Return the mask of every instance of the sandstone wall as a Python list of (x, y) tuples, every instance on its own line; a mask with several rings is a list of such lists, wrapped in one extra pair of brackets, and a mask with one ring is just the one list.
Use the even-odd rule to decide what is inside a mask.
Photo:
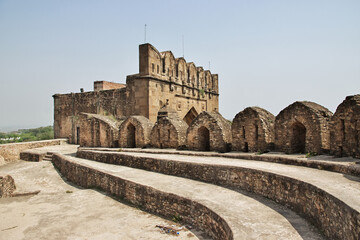
[(178, 117), (171, 117), (165, 116), (167, 117), (162, 117), (158, 119), (151, 132), (150, 139), (150, 143), (153, 147), (160, 148), (176, 148), (182, 146), (186, 144), (186, 138), (187, 124), (182, 120)]
[(54, 100), (54, 132), (55, 138), (68, 138), (70, 143), (76, 143), (76, 129), (75, 125), (79, 117), (79, 113), (88, 113), (104, 115), (111, 115), (116, 117), (127, 116), (129, 105), (126, 104), (126, 88), (119, 89), (116, 89), (103, 91), (79, 93), (61, 94), (56, 94), (53, 96)]
[(81, 146), (94, 147), (94, 146), (101, 147), (118, 147), (118, 138), (120, 121), (111, 116), (107, 116), (96, 114), (84, 113), (80, 113), (77, 120), (74, 124), (75, 128), (75, 143)]
[[(68, 141), (65, 139), (55, 139), (53, 140), (36, 141), (30, 142), (17, 143), (5, 144), (1, 144), (0, 147), (0, 155), (4, 160), (3, 164), (4, 163), (20, 159), (20, 153), (25, 150), (34, 148), (38, 148), (48, 146), (60, 145), (65, 143)], [(0, 164), (1, 166), (1, 162), (0, 160)]]
[(128, 202), (146, 211), (169, 218), (176, 216), (180, 216), (184, 222), (200, 229), (207, 233), (211, 238), (220, 240), (229, 239), (233, 239), (231, 230), (227, 223), (222, 218), (209, 208), (192, 200), (181, 197), (174, 194), (163, 192), (156, 189), (123, 179), (110, 173), (100, 171), (84, 165), (73, 162), (68, 158), (59, 154), (54, 154), (53, 163), (55, 166), (67, 180), (86, 188), (93, 188), (100, 189), (110, 194)]
[(307, 219), (321, 230), (329, 239), (350, 239), (354, 240), (360, 238), (360, 213), (335, 197), (311, 184), (292, 178), (258, 170), (239, 167), (192, 163), (189, 162), (185, 163), (182, 162), (145, 157), (139, 157), (131, 156), (119, 153), (114, 153), (83, 151), (79, 150), (77, 156), (79, 157), (107, 163), (120, 165), (152, 171), (206, 182), (234, 189), (244, 190), (255, 193), (275, 201), (290, 208)]
[(289, 153), (299, 153), (312, 152), (319, 153), (328, 152), (330, 148), (330, 137), (329, 124), (332, 114), (329, 110), (322, 106), (312, 102), (302, 101), (304, 102), (296, 102), (290, 105), (283, 110), (276, 116), (275, 125), (275, 145), (278, 150)]
[(271, 150), (271, 146), (274, 142), (275, 136), (274, 128), (275, 120), (275, 116), (269, 112), (264, 109), (257, 107), (248, 107), (242, 111), (237, 114), (233, 120), (231, 127), (232, 135), (232, 150), (237, 151), (241, 151), (248, 152), (246, 151), (254, 152), (258, 151), (262, 152)]
[(0, 198), (7, 197), (11, 197), (13, 192), (16, 190), (15, 182), (13, 178), (9, 175), (5, 175), (7, 176), (0, 176)]
[(114, 89), (125, 88), (126, 86), (126, 84), (117, 83), (113, 82), (103, 81), (95, 81), (94, 84), (94, 91), (98, 91)]
[(201, 112), (193, 121), (189, 127), (187, 131), (187, 146), (189, 149), (207, 151), (218, 151), (225, 152), (230, 150), (231, 138), (231, 127), (229, 122), (225, 119), (217, 112)]
[(132, 117), (128, 117), (124, 122), (123, 121), (119, 128), (119, 138), (118, 142), (120, 147), (128, 147), (133, 148), (137, 147), (140, 148), (145, 146), (149, 144), (150, 142), (150, 134), (153, 127), (153, 123), (149, 121), (150, 120), (143, 116), (130, 116)]
[(350, 156), (360, 158), (360, 95), (356, 95), (352, 96), (348, 96), (338, 107), (336, 111), (331, 120), (330, 135), (331, 149), (331, 153), (337, 156)]

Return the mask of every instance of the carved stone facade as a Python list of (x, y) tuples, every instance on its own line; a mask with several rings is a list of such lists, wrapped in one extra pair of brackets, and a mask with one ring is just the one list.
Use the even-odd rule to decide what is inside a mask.
[(143, 116), (130, 116), (120, 125), (119, 134), (119, 143), (120, 147), (135, 148), (135, 147), (140, 148), (145, 146), (149, 144), (150, 142), (150, 134), (153, 127), (153, 123), (149, 121), (150, 120)]
[(216, 151), (225, 152), (230, 150), (231, 138), (231, 129), (230, 122), (222, 117), (219, 113), (215, 112), (202, 112), (195, 118), (189, 127), (187, 131), (187, 146), (189, 149), (205, 151)]
[(257, 107), (248, 107), (242, 111), (237, 114), (233, 120), (231, 127), (232, 135), (232, 150), (236, 151), (253, 152), (260, 151), (262, 152), (271, 150), (274, 142), (275, 134), (274, 132), (275, 116), (269, 112), (264, 109)]
[(127, 76), (126, 85), (122, 84), (111, 83), (104, 81), (98, 81), (94, 83), (94, 91), (65, 94), (56, 94), (53, 96), (54, 100), (54, 130), (55, 138), (68, 138), (71, 143), (77, 143), (77, 139), (83, 138), (77, 135), (76, 120), (81, 113), (87, 113), (112, 116), (120, 121), (123, 117), (133, 116), (143, 116), (149, 119), (152, 123), (156, 122), (159, 109), (165, 105), (175, 110), (180, 118), (185, 120), (188, 124), (202, 111), (219, 111), (218, 99), (219, 95), (218, 86), (218, 75), (211, 72), (200, 67), (196, 67), (194, 63), (187, 63), (184, 58), (175, 58), (169, 50), (161, 53), (150, 44), (144, 44), (139, 46), (139, 73), (134, 75)]
[(330, 148), (330, 136), (329, 125), (332, 114), (329, 110), (322, 106), (312, 102), (303, 101), (301, 102), (296, 102), (288, 106), (277, 115), (275, 122), (275, 145), (278, 150), (289, 153), (304, 153), (308, 152), (319, 153), (328, 152)]
[(348, 96), (338, 107), (336, 111), (331, 120), (330, 140), (331, 144), (331, 153), (337, 156), (350, 156), (360, 158), (360, 95), (356, 95), (352, 96)]
[(188, 126), (185, 121), (179, 118), (175, 110), (169, 108), (165, 106), (165, 107), (161, 108), (158, 114), (158, 119), (153, 128), (151, 132), (151, 137), (150, 135), (151, 142), (151, 146), (158, 148), (177, 148), (186, 144), (186, 133)]

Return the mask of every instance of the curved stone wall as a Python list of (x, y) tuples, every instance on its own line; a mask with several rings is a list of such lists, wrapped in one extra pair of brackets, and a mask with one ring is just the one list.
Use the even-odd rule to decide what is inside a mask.
[(318, 104), (311, 102), (303, 101), (301, 102), (295, 102), (284, 109), (276, 116), (275, 125), (275, 145), (278, 150), (288, 153), (303, 153), (307, 152), (322, 153), (330, 150), (330, 139), (329, 124), (332, 113), (324, 107)]
[(78, 163), (73, 162), (70, 158), (59, 154), (54, 154), (53, 159), (53, 163), (62, 175), (72, 182), (86, 188), (99, 188), (108, 193), (125, 200), (149, 212), (161, 215), (170, 218), (176, 215), (180, 215), (183, 221), (201, 229), (214, 239), (225, 240), (230, 240), (234, 238), (231, 230), (227, 223), (217, 214), (213, 211), (205, 206), (196, 202), (173, 194), (160, 191), (151, 187), (142, 185), (126, 180), (107, 172), (98, 170)]
[(271, 150), (271, 146), (274, 142), (275, 135), (274, 130), (275, 116), (269, 112), (264, 109), (257, 107), (248, 107), (242, 111), (237, 114), (233, 120), (231, 127), (232, 135), (232, 150), (236, 151), (253, 152), (259, 151), (262, 152)]
[(325, 235), (331, 239), (359, 239), (360, 235), (360, 213), (337, 198), (323, 190), (311, 184), (292, 178), (264, 171), (239, 167), (192, 163), (175, 161), (145, 157), (136, 157), (120, 153), (102, 152), (79, 150), (76, 156), (105, 163), (115, 164), (152, 171), (175, 176), (183, 177), (206, 182), (234, 189), (239, 189), (249, 191), (271, 199), (294, 210), (296, 212), (307, 219), (321, 230)]

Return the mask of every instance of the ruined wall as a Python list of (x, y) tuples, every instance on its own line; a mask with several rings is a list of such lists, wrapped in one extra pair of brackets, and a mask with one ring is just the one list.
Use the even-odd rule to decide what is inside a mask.
[(48, 146), (52, 146), (64, 144), (68, 141), (65, 139), (56, 139), (52, 140), (47, 140), (39, 141), (25, 142), (19, 143), (1, 144), (0, 147), (0, 160), (4, 161), (0, 161), (0, 165), (12, 161), (20, 159), (20, 153), (25, 150), (34, 148), (38, 148)]
[(121, 122), (117, 120), (110, 116), (106, 116), (102, 115), (86, 113), (80, 113), (77, 120), (75, 124), (75, 143), (81, 146), (94, 147), (94, 146), (101, 147), (118, 147), (118, 140), (119, 126)]
[(113, 82), (103, 81), (95, 81), (94, 84), (94, 91), (100, 91), (105, 90), (116, 89), (125, 88), (126, 86), (126, 84), (117, 83)]
[(219, 151), (223, 152), (230, 151), (231, 137), (231, 127), (229, 122), (225, 119), (218, 113), (214, 112), (201, 112), (194, 120), (189, 127), (187, 131), (187, 146), (189, 149), (205, 151)]
[(72, 161), (67, 157), (54, 153), (53, 162), (58, 171), (70, 181), (85, 188), (95, 188), (103, 190), (107, 193), (125, 200), (136, 206), (141, 206), (141, 209), (149, 212), (163, 216), (167, 218), (171, 218), (178, 215), (181, 216), (183, 222), (200, 229), (209, 235), (211, 239), (228, 240), (233, 240), (233, 234), (229, 226), (224, 219), (219, 216), (216, 212), (197, 202), (174, 194), (164, 192), (157, 189), (124, 179), (105, 171), (98, 170)]
[(162, 108), (160, 114), (157, 121), (152, 129), (150, 137), (150, 143), (153, 147), (160, 148), (176, 148), (180, 146), (184, 146), (186, 143), (186, 133), (188, 126), (183, 120), (178, 117), (176, 111)]
[(331, 153), (337, 156), (350, 156), (360, 158), (360, 95), (356, 95), (352, 96), (349, 96), (338, 106), (336, 111), (331, 120), (330, 135), (331, 149)]
[(274, 142), (275, 137), (274, 128), (275, 120), (275, 116), (269, 112), (264, 109), (257, 107), (248, 107), (242, 111), (237, 114), (233, 120), (231, 127), (232, 135), (232, 150), (237, 151), (249, 151), (253, 152), (260, 151), (262, 152), (271, 150), (271, 146)]
[(13, 178), (9, 175), (5, 175), (7, 176), (0, 176), (0, 198), (11, 197), (13, 192), (16, 190), (15, 182)]
[(130, 116), (123, 122), (121, 124), (119, 128), (119, 145), (120, 147), (139, 148), (143, 147), (149, 144), (150, 142), (150, 134), (153, 127), (153, 123), (149, 121), (150, 120), (143, 116)]
[(55, 138), (68, 138), (70, 143), (76, 143), (76, 129), (75, 124), (81, 112), (105, 115), (111, 115), (117, 118), (124, 116), (126, 116), (129, 111), (126, 99), (126, 88), (121, 89), (116, 89), (103, 91), (78, 93), (62, 94), (56, 94), (53, 96), (54, 100), (54, 132)]
[(310, 152), (321, 153), (329, 151), (330, 147), (330, 137), (329, 124), (332, 114), (329, 110), (322, 106), (312, 102), (302, 101), (304, 102), (296, 102), (290, 105), (283, 110), (276, 116), (275, 125), (275, 145), (278, 150), (289, 153), (301, 153)]

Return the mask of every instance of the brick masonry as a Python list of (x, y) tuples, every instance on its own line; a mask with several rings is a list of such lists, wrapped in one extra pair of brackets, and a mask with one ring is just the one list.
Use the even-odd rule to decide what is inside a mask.
[(233, 239), (233, 235), (231, 230), (227, 223), (216, 213), (200, 203), (173, 194), (160, 191), (156, 189), (123, 179), (110, 173), (105, 172), (83, 165), (71, 161), (68, 157), (58, 154), (54, 154), (53, 159), (53, 164), (61, 173), (68, 180), (76, 184), (86, 188), (95, 188), (100, 189), (112, 195), (122, 199), (146, 211), (166, 217), (171, 218), (176, 215), (181, 217), (184, 222), (200, 229), (207, 233), (211, 238), (220, 240), (229, 239)]
[(112, 164), (116, 164), (136, 168), (202, 181), (230, 188), (249, 191), (271, 199), (279, 203), (292, 209), (300, 215), (307, 219), (321, 230), (325, 235), (331, 239), (360, 239), (360, 213), (335, 197), (311, 184), (292, 178), (258, 170), (238, 167), (233, 167), (217, 165), (190, 163), (186, 163), (168, 160), (160, 160), (155, 158), (135, 157), (119, 153), (115, 153), (84, 151), (79, 150), (77, 156), (79, 157)]

